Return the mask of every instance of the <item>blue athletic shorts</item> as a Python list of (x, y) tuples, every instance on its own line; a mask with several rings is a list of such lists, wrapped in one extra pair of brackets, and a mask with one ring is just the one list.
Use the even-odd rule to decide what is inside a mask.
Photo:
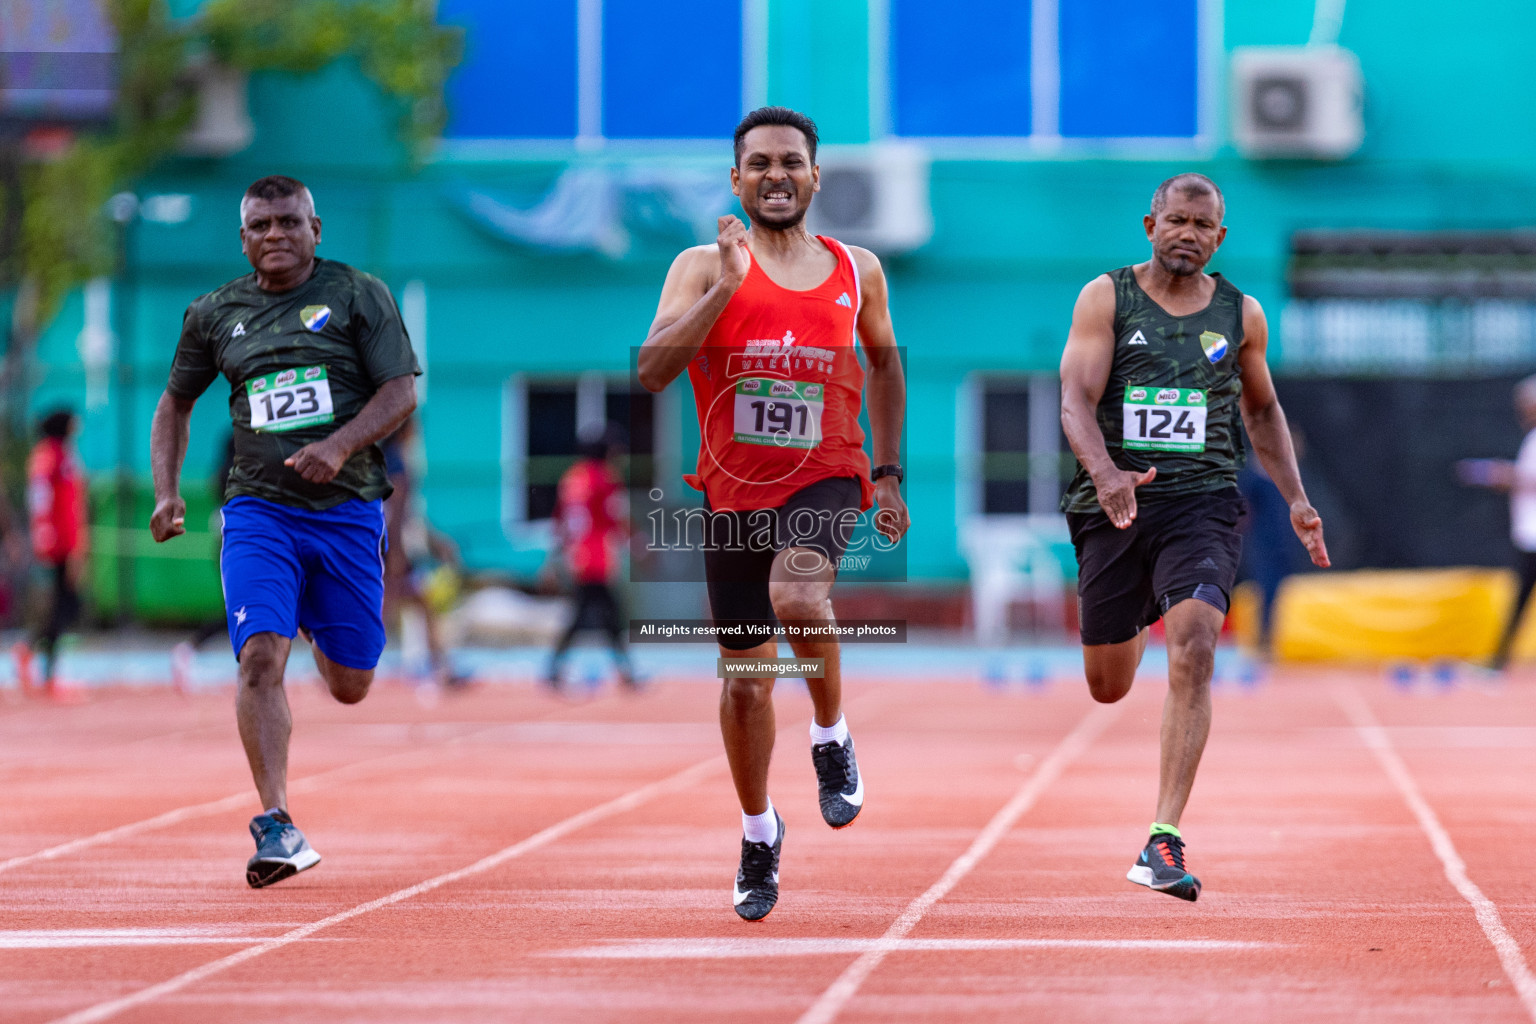
[(237, 658), (248, 638), (260, 632), (274, 632), (292, 639), (300, 625), (310, 632), (324, 656), (346, 668), (374, 669), (386, 643), (383, 621), (383, 556), (386, 540), (382, 502), (353, 499), (323, 511), (304, 510), (245, 495), (232, 498), (223, 508), (223, 534), (220, 563), (229, 635)]

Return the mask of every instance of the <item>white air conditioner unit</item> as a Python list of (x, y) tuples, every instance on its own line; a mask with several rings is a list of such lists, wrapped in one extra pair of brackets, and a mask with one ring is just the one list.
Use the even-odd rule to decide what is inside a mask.
[(1359, 61), (1352, 52), (1332, 45), (1311, 47), (1241, 47), (1233, 50), (1231, 106), (1234, 142), (1243, 155), (1254, 158), (1293, 158), (1336, 159), (1349, 156), (1360, 147), (1364, 136), (1362, 113), (1363, 83)]
[(196, 113), (192, 124), (180, 140), (179, 148), (183, 153), (196, 156), (218, 157), (231, 155), (247, 148), (254, 140), (254, 126), (248, 111), (246, 74), (211, 62), (204, 62), (191, 69), (189, 75), (195, 91)]
[(821, 186), (811, 205), (806, 223), (813, 233), (825, 235), (881, 253), (900, 253), (919, 248), (933, 236), (933, 222), (929, 199), (929, 157), (922, 147), (901, 143), (880, 143), (862, 147), (823, 147), (817, 152)]

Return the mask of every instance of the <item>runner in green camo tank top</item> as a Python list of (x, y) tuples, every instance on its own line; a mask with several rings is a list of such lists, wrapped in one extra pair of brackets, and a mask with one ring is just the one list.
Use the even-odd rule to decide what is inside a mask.
[[(1209, 275), (1216, 287), (1208, 305), (1188, 315), (1174, 316), (1159, 306), (1137, 282), (1134, 266), (1110, 271), (1115, 301), (1113, 335), (1117, 342), (1109, 379), (1095, 411), (1098, 425), (1115, 464), (1141, 472), (1155, 465), (1159, 473), (1136, 492), (1140, 500), (1233, 488), (1245, 457), (1237, 424), (1240, 391), (1239, 355), (1243, 342), (1244, 295), (1220, 274)], [(1100, 510), (1092, 477), (1080, 464), (1061, 505), (1064, 511), (1091, 513)]]
[(1169, 689), (1164, 705), (1159, 786), (1150, 837), (1127, 876), (1129, 880), (1192, 902), (1199, 897), (1201, 882), (1186, 869), (1179, 824), (1209, 731), (1215, 646), (1230, 600), (1240, 549), (1243, 505), (1234, 485), (1244, 455), (1237, 421), (1240, 414), (1258, 458), (1290, 506), (1293, 528), (1318, 567), (1329, 565), (1320, 518), (1305, 497), (1288, 431), (1265, 361), (1267, 326), (1260, 304), (1205, 267), (1225, 237), (1223, 196), (1214, 181), (1188, 172), (1159, 185), (1144, 223), (1153, 259), (1100, 276), (1082, 289), (1061, 363), (1063, 428), (1080, 465), (1062, 501), (1079, 563), (1079, 616), (1087, 681), (1094, 700), (1111, 704), (1128, 694), (1147, 642), (1149, 625), (1163, 617), (1167, 636)]

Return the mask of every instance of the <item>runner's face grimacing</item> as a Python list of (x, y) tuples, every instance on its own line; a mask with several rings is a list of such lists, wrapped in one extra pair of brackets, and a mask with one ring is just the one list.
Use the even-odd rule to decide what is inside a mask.
[(321, 221), (314, 213), (313, 202), (306, 190), (295, 195), (271, 200), (248, 197), (241, 204), (242, 222), (240, 232), (243, 252), (260, 278), (283, 280), (300, 273), (312, 263), (316, 247), (321, 238)]
[(754, 227), (782, 231), (797, 227), (803, 220), (814, 193), (819, 190), (819, 169), (812, 164), (806, 139), (799, 129), (786, 125), (761, 125), (749, 131), (743, 139), (744, 147), (739, 166), (732, 169), (732, 187)]
[(1187, 277), (1201, 272), (1224, 240), (1226, 229), (1222, 222), (1222, 200), (1211, 192), (1188, 194), (1176, 187), (1169, 190), (1164, 208), (1155, 215), (1144, 215), (1144, 225), (1153, 249), (1154, 258), (1165, 271), (1177, 277)]

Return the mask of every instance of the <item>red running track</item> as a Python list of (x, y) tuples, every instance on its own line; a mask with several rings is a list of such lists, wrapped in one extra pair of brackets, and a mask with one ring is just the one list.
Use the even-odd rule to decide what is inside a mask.
[(1536, 1021), (1536, 874), (1522, 854), (1536, 847), (1536, 683), (1405, 695), (1371, 675), (1289, 672), (1256, 691), (1218, 692), (1214, 730), (1185, 826), (1190, 862), (1206, 889), (1191, 905), (1125, 882), (1153, 805), (1161, 684), (1144, 680), (1120, 706), (1096, 707), (1077, 684), (1002, 692), (963, 682), (850, 682), (848, 711), (867, 781), (867, 809), (853, 828), (835, 833), (819, 822), (805, 733), (810, 708), (803, 692), (783, 691), (773, 795), (787, 822), (780, 907), (761, 925), (742, 924), (729, 907), (740, 823), (720, 753), (713, 687), (699, 680), (569, 705), (517, 685), (481, 689), (424, 709), (406, 689), (383, 686), (359, 707), (339, 707), (308, 686), (294, 688), (293, 813), (325, 860), (313, 870), (265, 891), (245, 887), (246, 821), (256, 811), (226, 694), (107, 692), (78, 707), (0, 706), (0, 1021), (15, 1022), (413, 1021), (1057, 1021)]

